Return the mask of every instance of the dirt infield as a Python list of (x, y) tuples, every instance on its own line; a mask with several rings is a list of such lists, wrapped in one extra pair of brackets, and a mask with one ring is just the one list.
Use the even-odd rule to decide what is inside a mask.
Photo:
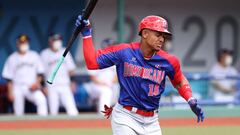
[[(90, 119), (92, 120), (29, 120), (25, 121), (21, 120), (17, 121), (1, 121), (0, 124), (0, 130), (19, 129), (42, 129), (63, 128), (110, 128), (110, 120), (96, 119), (97, 120)], [(208, 118), (202, 123), (198, 124), (195, 119), (189, 118), (176, 118), (172, 119), (162, 118), (159, 120), (162, 127), (183, 126), (196, 126), (194, 125), (203, 126), (240, 126), (240, 117), (226, 117), (224, 118)]]

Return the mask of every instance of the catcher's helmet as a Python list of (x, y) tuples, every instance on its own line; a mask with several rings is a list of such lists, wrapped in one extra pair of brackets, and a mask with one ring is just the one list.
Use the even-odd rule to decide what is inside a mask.
[(148, 16), (142, 19), (139, 25), (139, 29), (138, 30), (140, 36), (142, 31), (142, 30), (146, 28), (149, 29), (165, 33), (170, 36), (172, 35), (171, 32), (168, 31), (168, 25), (167, 21), (163, 18), (158, 16), (153, 15), (149, 15), (151, 16)]

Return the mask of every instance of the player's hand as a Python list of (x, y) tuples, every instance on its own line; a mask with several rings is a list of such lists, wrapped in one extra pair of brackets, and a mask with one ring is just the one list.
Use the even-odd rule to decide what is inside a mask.
[(203, 122), (205, 115), (204, 117), (204, 113), (200, 106), (197, 104), (197, 100), (193, 98), (189, 100), (188, 103), (190, 106), (192, 111), (196, 114), (197, 118), (197, 122), (201, 122), (199, 121)]
[(108, 119), (111, 115), (113, 108), (112, 106), (108, 107), (107, 105), (104, 105), (104, 111), (100, 111), (105, 114), (103, 115)]
[(41, 85), (39, 83), (35, 83), (30, 86), (30, 91), (32, 91), (32, 92), (37, 90), (41, 88)]
[(15, 101), (14, 100), (14, 96), (12, 92), (9, 92), (8, 95), (8, 100), (11, 102)]
[(76, 18), (75, 26), (78, 27), (81, 25), (82, 22), (84, 26), (81, 32), (81, 34), (84, 36), (82, 37), (88, 36), (92, 35), (91, 34), (92, 29), (91, 28), (90, 21), (88, 20), (82, 20), (82, 15), (79, 15), (77, 19)]
[(48, 88), (47, 87), (43, 87), (42, 90), (43, 93), (46, 97), (48, 94)]

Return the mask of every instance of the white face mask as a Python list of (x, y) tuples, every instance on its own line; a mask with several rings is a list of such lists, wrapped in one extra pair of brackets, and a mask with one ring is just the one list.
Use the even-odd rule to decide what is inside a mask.
[(62, 48), (62, 41), (61, 40), (57, 40), (53, 42), (53, 49), (56, 50), (60, 50), (58, 49)]
[(25, 44), (21, 44), (19, 47), (19, 51), (23, 53), (27, 52), (29, 49), (29, 44), (27, 43), (23, 43)]
[(225, 60), (225, 64), (228, 66), (232, 65), (233, 60), (232, 56), (226, 56)]

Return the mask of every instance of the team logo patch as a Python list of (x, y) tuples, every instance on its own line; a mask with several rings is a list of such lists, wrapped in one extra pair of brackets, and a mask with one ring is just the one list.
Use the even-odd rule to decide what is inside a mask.
[(135, 57), (132, 57), (131, 61), (133, 62), (137, 62)]
[(158, 63), (157, 65), (154, 66), (159, 69), (161, 67)]

